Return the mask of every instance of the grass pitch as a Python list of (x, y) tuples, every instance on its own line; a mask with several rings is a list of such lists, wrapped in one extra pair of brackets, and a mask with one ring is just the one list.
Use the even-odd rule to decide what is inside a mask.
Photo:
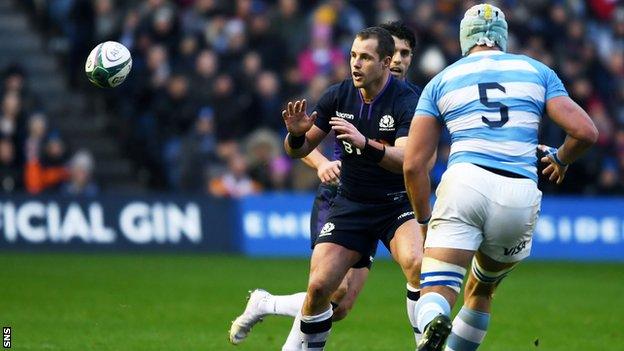
[[(301, 292), (307, 280), (308, 263), (304, 260), (252, 259), (240, 257), (140, 255), (50, 254), (45, 255), (0, 253), (0, 325), (12, 327), (12, 350), (133, 350), (183, 350), (248, 351), (279, 350), (292, 322), (286, 317), (270, 317), (255, 327), (248, 339), (239, 346), (231, 346), (226, 339), (230, 321), (243, 310), (248, 288), (263, 287), (274, 293)], [(480, 349), (512, 351), (541, 350), (556, 351), (621, 349), (624, 338), (624, 264), (551, 263), (527, 262), (518, 267), (503, 283), (495, 300), (493, 319), (485, 342)], [(405, 312), (404, 282), (398, 266), (388, 261), (377, 261), (363, 293), (347, 320), (334, 324), (327, 350), (414, 350), (413, 340)]]

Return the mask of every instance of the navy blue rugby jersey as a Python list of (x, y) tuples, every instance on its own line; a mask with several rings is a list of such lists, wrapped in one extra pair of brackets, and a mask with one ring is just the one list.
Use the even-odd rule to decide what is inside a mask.
[[(328, 88), (316, 106), (317, 118), (314, 125), (328, 133), (332, 130), (329, 122), (332, 117), (340, 117), (353, 124), (364, 136), (390, 146), (394, 146), (395, 140), (408, 135), (410, 125), (419, 96), (404, 82), (391, 76), (382, 90), (371, 103), (365, 103), (359, 89), (354, 87), (352, 79), (347, 79), (342, 82)], [(355, 200), (370, 201), (382, 201), (395, 194), (405, 192), (405, 188), (402, 174), (392, 173), (362, 155), (362, 151), (346, 141), (336, 139), (337, 146), (340, 150), (340, 158), (342, 162), (341, 173), (341, 192), (346, 196)]]

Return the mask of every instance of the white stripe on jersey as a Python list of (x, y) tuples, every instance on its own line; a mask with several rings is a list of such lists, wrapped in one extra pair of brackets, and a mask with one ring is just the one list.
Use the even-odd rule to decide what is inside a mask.
[[(545, 88), (535, 83), (523, 82), (511, 82), (499, 84), (505, 88), (505, 92), (497, 89), (489, 89), (487, 92), (488, 100), (512, 99), (525, 100), (530, 99), (539, 102), (544, 102), (545, 98)], [(441, 114), (445, 114), (450, 112), (471, 102), (480, 100), (478, 85), (473, 85), (467, 87), (451, 91), (441, 97), (437, 103), (438, 108)]]
[(523, 60), (518, 60), (514, 59), (508, 60), (493, 60), (489, 58), (483, 58), (481, 60), (458, 65), (449, 69), (442, 77), (441, 82), (444, 83), (453, 79), (466, 75), (490, 70), (491, 71), (526, 71), (534, 73), (538, 73), (537, 69), (528, 62)]
[(494, 153), (512, 157), (531, 157), (535, 156), (536, 150), (536, 145), (529, 143), (513, 141), (499, 142), (480, 139), (471, 139), (467, 140), (460, 140), (452, 143), (450, 153), (450, 155), (457, 152), (474, 152), (488, 155)]
[[(482, 115), (491, 120), (495, 120), (500, 119), (500, 112), (496, 111), (497, 112), (474, 113), (463, 117), (457, 118), (446, 123), (449, 132), (452, 133), (463, 130), (484, 127), (485, 125), (482, 119)], [(529, 112), (514, 110), (509, 110), (509, 119), (503, 128), (520, 127), (528, 128), (537, 130), (539, 127), (541, 117), (533, 113)]]

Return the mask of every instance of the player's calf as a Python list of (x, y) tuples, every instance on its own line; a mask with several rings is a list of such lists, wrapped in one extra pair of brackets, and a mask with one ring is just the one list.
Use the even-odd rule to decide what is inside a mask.
[[(417, 321), (417, 327), (424, 332), (422, 339), (418, 344), (418, 350), (441, 350), (451, 330), (449, 317), (452, 306), (461, 288), (466, 269), (462, 266), (446, 262), (430, 257), (425, 257), (423, 261), (420, 285), (422, 289), (420, 298), (416, 304), (415, 313)], [(466, 252), (455, 252), (459, 255), (459, 260), (469, 262), (464, 258), (470, 253)]]
[(504, 277), (508, 275), (514, 267), (515, 263), (502, 263), (494, 261), (481, 253), (477, 253), (473, 259), (472, 264), (471, 273), (466, 284), (465, 291), (464, 305), (455, 318), (454, 317), (452, 332), (448, 339), (447, 346), (447, 350), (476, 350), (483, 341), (486, 335), (489, 324), (490, 316), (490, 309), (494, 292), (496, 288)]

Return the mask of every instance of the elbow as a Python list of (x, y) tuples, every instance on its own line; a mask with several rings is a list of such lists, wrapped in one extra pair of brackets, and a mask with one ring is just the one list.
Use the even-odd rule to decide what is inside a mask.
[(403, 165), (403, 173), (406, 178), (412, 178), (427, 172), (427, 165), (423, 163), (411, 161), (409, 162), (405, 161)]
[(583, 140), (588, 143), (593, 145), (597, 142), (599, 135), (599, 133), (595, 125), (592, 122), (591, 126), (586, 133)]

